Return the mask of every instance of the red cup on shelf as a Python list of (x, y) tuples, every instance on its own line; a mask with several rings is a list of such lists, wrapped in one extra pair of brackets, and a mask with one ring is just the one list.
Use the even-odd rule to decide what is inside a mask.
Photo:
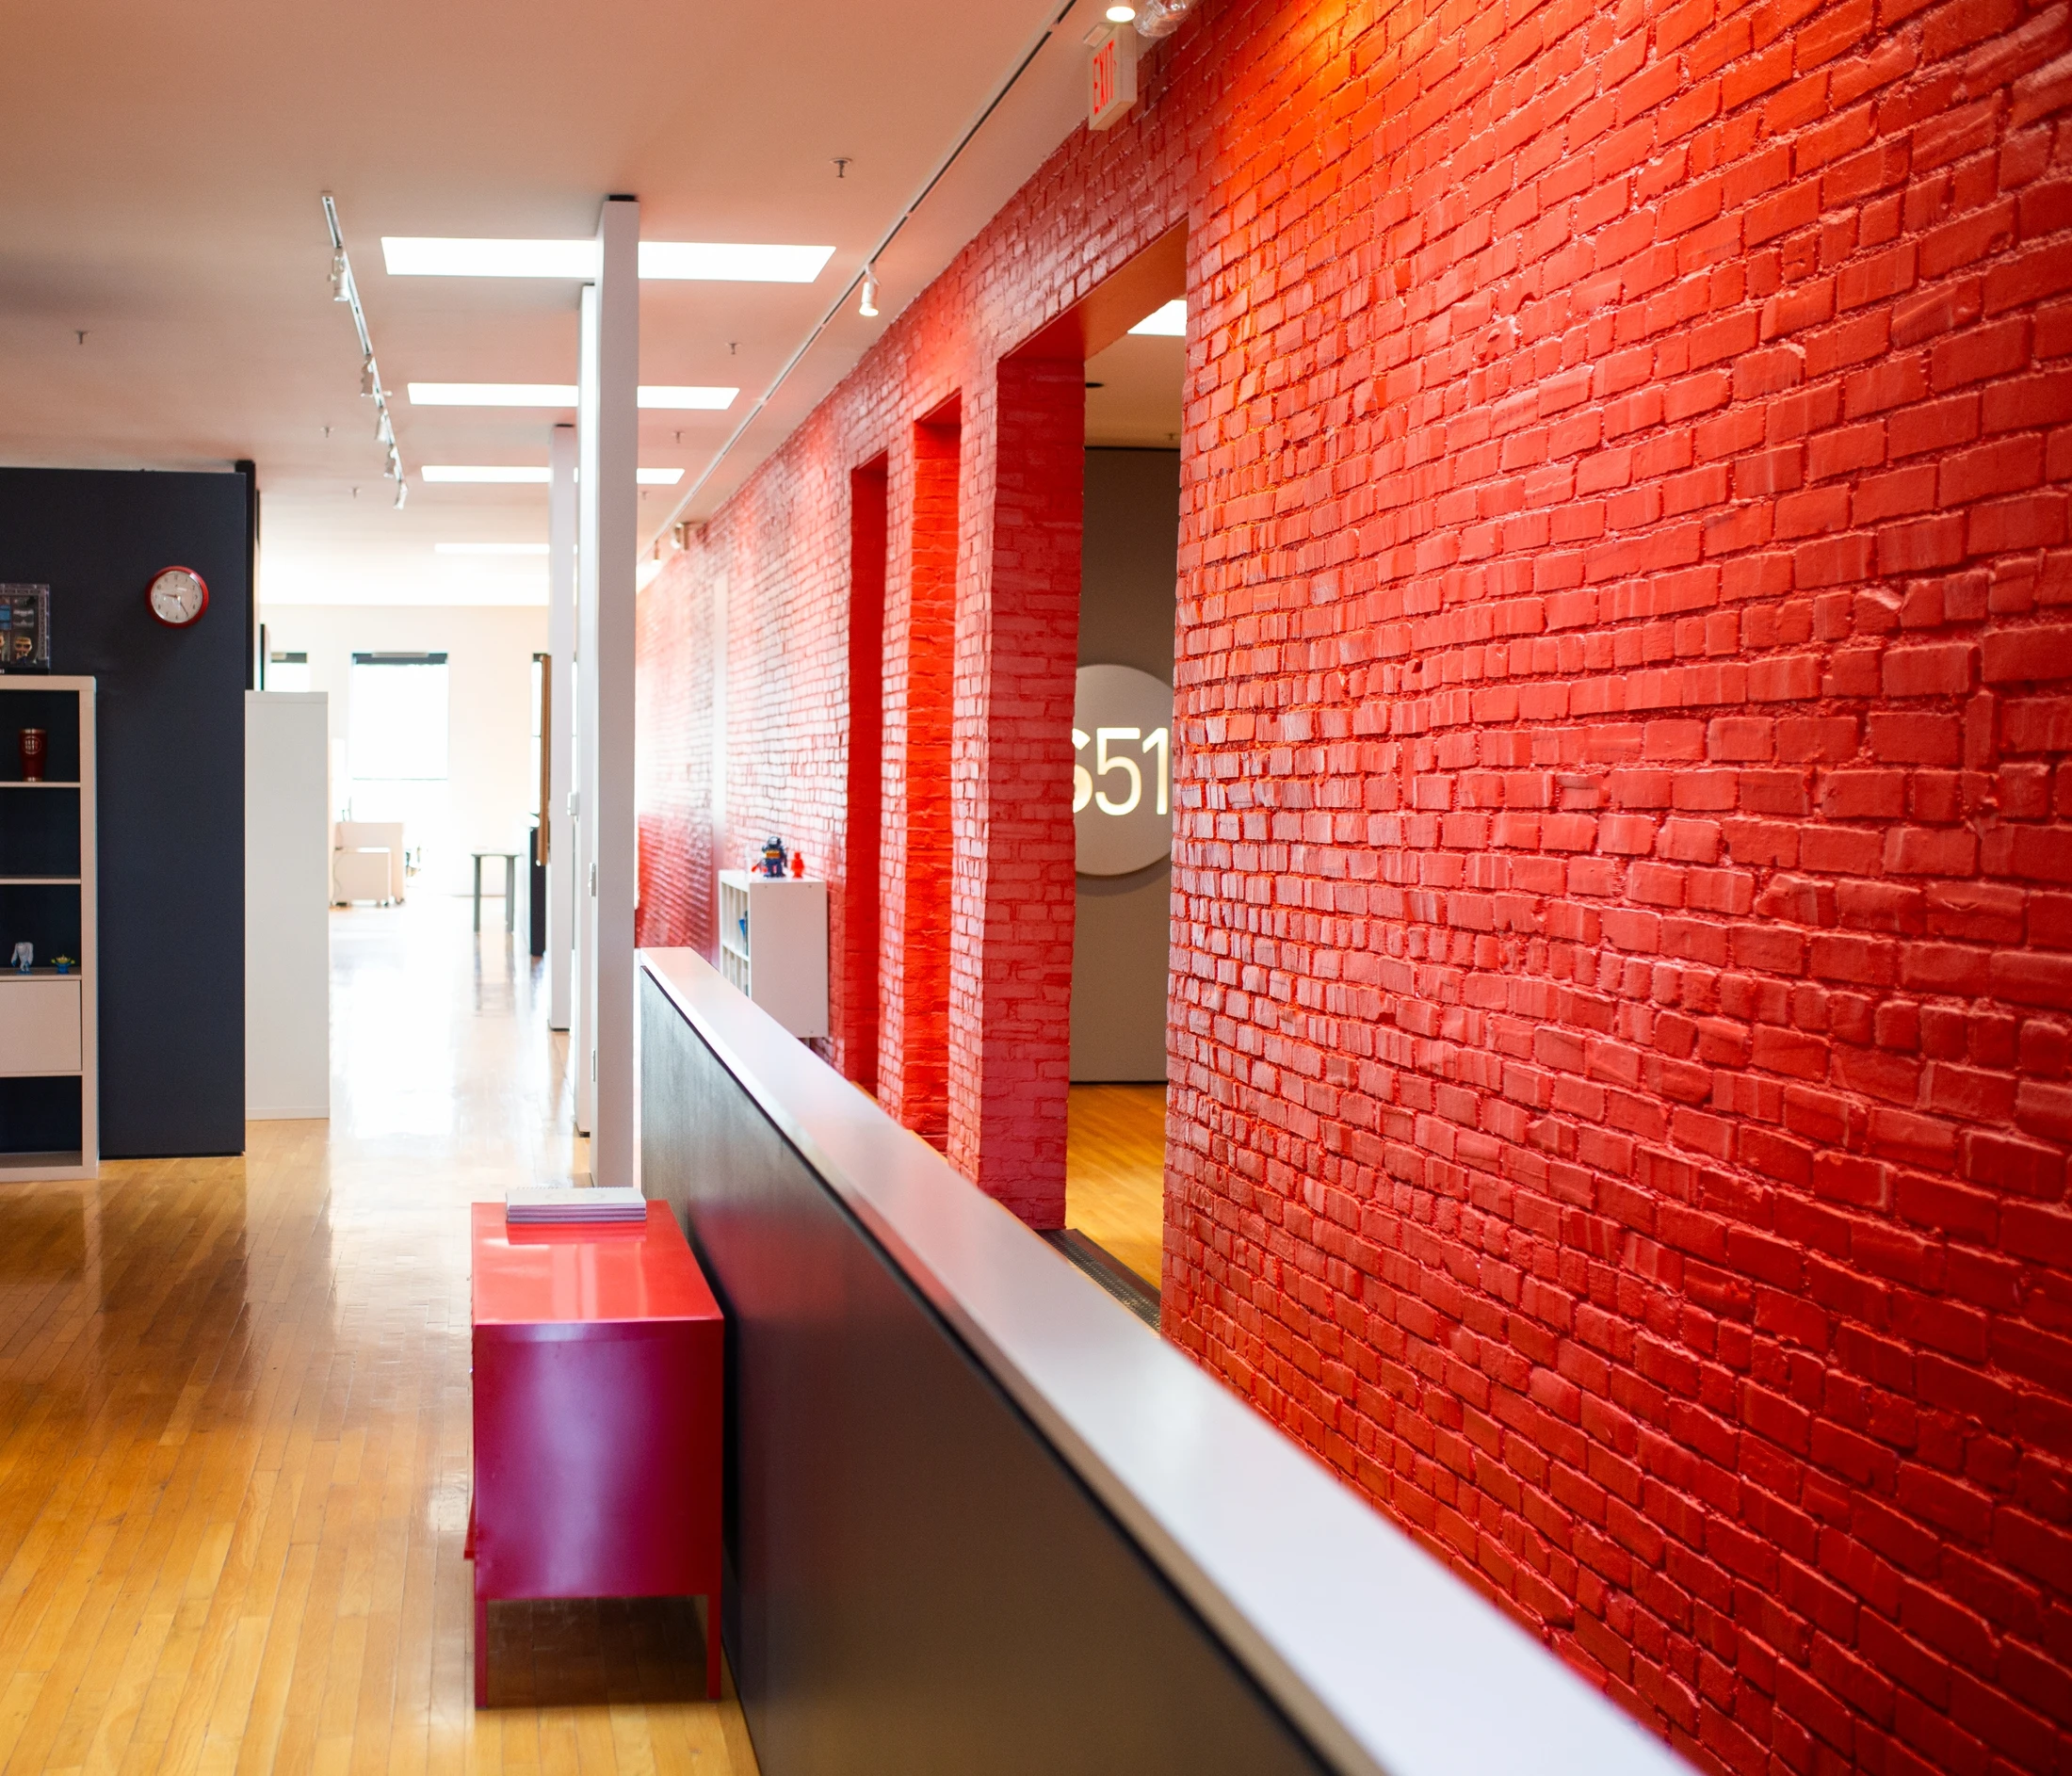
[(47, 746), (47, 731), (32, 727), (22, 729), (19, 734), (19, 748), (23, 782), (40, 782), (43, 781)]

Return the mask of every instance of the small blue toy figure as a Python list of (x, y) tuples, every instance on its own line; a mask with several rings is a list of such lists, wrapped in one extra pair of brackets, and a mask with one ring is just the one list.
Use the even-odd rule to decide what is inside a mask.
[(780, 837), (772, 836), (766, 843), (763, 848), (760, 864), (760, 871), (767, 879), (782, 879), (785, 873), (786, 850)]

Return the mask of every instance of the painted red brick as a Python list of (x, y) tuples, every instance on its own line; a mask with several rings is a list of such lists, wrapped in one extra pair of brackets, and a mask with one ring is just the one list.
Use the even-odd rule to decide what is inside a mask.
[[(2072, 31), (2064, 9), (2003, 0), (1352, 5), (1211, 0), (1146, 59), (1136, 113), (1101, 137), (1078, 130), (642, 596), (642, 934), (710, 944), (710, 609), (729, 588), (729, 847), (780, 829), (837, 880), (837, 1007), (878, 995), (877, 1090), (903, 1105), (907, 1058), (893, 1037), (930, 935), (907, 912), (908, 636), (918, 559), (916, 423), (961, 402), (950, 755), (947, 1140), (953, 1160), (1041, 1225), (1060, 1215), (1070, 920), (1069, 693), (1077, 553), (1076, 365), (1014, 353), (1174, 221), (1189, 225), (1165, 1330), (1705, 1768), (1771, 1772), (2072, 1769)], [(874, 942), (850, 932), (848, 685), (851, 472), (886, 459), (882, 902)], [(862, 1078), (865, 1020), (837, 1012), (833, 1058)]]

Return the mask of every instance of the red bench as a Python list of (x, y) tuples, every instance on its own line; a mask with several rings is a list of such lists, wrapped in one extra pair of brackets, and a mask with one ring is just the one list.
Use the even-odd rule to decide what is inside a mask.
[(474, 1475), (467, 1549), (476, 1568), (476, 1705), (486, 1705), (488, 1603), (493, 1600), (697, 1595), (707, 1598), (707, 1689), (716, 1698), (720, 1685), (722, 1315), (668, 1206), (651, 1202), (645, 1224), (507, 1227), (502, 1203), (473, 1204), (472, 1289)]

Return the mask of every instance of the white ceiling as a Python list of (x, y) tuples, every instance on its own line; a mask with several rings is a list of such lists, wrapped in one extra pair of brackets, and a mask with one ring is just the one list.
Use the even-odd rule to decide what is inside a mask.
[(1178, 448), (1182, 425), (1185, 368), (1185, 340), (1174, 336), (1126, 334), (1087, 362), (1086, 436), (1088, 444)]
[[(814, 285), (643, 284), (641, 382), (738, 384), (744, 393), (729, 413), (643, 412), (641, 463), (687, 470), (680, 488), (646, 491), (643, 538), (654, 535), (1062, 2), (1006, 0), (951, 10), (912, 0), (801, 0), (763, 8), (733, 0), (509, 0), (493, 9), (388, 0), (323, 8), (302, 0), (225, 0), (189, 8), (153, 0), (68, 0), (65, 6), (12, 8), (0, 84), (9, 148), (0, 159), (0, 462), (91, 467), (212, 467), (253, 458), (262, 486), (262, 597), (267, 602), (535, 602), (544, 582), (539, 560), (436, 557), (435, 542), (543, 540), (544, 490), (422, 484), (422, 464), (542, 461), (552, 411), (412, 408), (400, 392), (408, 380), (574, 381), (577, 292), (562, 283), (387, 277), (380, 235), (588, 236), (606, 193), (639, 195), (644, 239), (833, 244), (835, 255)], [(1083, 116), (1083, 34), (1099, 0), (1077, 0), (1022, 80), (879, 264), (881, 317), (864, 321), (850, 299), (684, 515), (705, 516), (795, 425)], [(407, 509), (395, 511), (348, 310), (331, 300), (321, 191), (335, 194), (412, 480)]]

